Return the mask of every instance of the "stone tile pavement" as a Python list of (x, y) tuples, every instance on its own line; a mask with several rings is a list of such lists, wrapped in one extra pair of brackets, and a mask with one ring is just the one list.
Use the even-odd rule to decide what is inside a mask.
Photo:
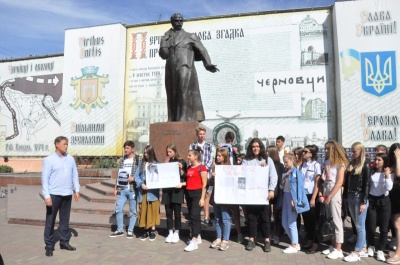
[[(164, 243), (165, 238), (163, 230), (153, 242), (146, 241), (142, 242), (138, 238), (128, 239), (126, 237), (108, 238), (110, 232), (106, 229), (85, 229), (77, 227), (71, 227), (71, 238), (70, 243), (78, 249), (73, 252), (59, 249), (58, 243), (53, 257), (46, 257), (43, 240), (43, 226), (7, 224), (7, 200), (13, 199), (12, 195), (5, 198), (0, 198), (0, 252), (6, 265), (11, 264), (76, 264), (150, 264), (240, 264), (298, 265), (319, 264), (343, 264), (345, 261), (331, 260), (320, 254), (307, 255), (303, 251), (296, 254), (283, 254), (282, 251), (288, 243), (282, 243), (278, 246), (272, 246), (272, 253), (263, 253), (261, 245), (250, 252), (246, 251), (243, 245), (230, 241), (230, 248), (226, 251), (219, 251), (208, 247), (214, 239), (211, 233), (204, 234), (203, 242), (196, 251), (189, 253), (183, 251), (186, 244), (182, 241), (188, 239), (188, 231), (183, 231), (182, 240), (176, 244), (168, 244)], [(27, 215), (36, 214), (45, 215), (44, 205), (34, 208), (28, 202), (37, 200), (26, 195), (25, 202), (21, 201), (18, 205)], [(361, 264), (376, 264), (381, 263), (372, 258), (363, 258)], [(353, 246), (345, 245), (344, 249), (349, 252)], [(135, 233), (139, 236), (140, 231), (135, 229)]]

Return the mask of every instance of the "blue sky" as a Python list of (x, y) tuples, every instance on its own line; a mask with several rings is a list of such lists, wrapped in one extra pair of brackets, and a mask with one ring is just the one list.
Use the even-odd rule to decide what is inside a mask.
[(111, 1), (105, 0), (0, 0), (0, 60), (13, 58), (60, 53), (64, 52), (64, 29), (93, 26), (119, 22), (128, 25), (168, 20), (172, 13), (179, 12), (186, 18), (190, 18), (232, 14), (265, 11), (331, 6), (336, 0), (176, 0), (172, 1), (164, 0), (117, 0)]

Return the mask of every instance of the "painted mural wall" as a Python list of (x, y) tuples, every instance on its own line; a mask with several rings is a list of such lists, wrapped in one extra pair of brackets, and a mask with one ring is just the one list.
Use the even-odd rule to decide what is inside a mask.
[[(197, 62), (196, 66), (206, 120), (202, 123), (213, 132), (213, 143), (223, 142), (225, 133), (229, 130), (235, 133), (238, 143), (243, 149), (250, 138), (259, 137), (267, 144), (274, 144), (276, 136), (281, 135), (286, 136), (286, 148), (290, 150), (295, 147), (310, 144), (322, 145), (327, 139), (336, 137), (336, 116), (334, 82), (334, 62), (331, 14), (328, 10), (294, 12), (187, 21), (183, 25), (184, 30), (196, 34), (207, 49), (213, 63), (221, 70), (213, 74), (204, 69), (202, 62)], [(126, 48), (125, 135), (126, 139), (138, 139), (139, 144), (148, 141), (149, 123), (167, 121), (166, 95), (164, 85), (165, 62), (157, 55), (163, 33), (170, 29), (170, 23), (127, 28)]]
[[(109, 156), (122, 155), (122, 145), (125, 140), (134, 140), (137, 145), (136, 151), (140, 152), (149, 141), (149, 124), (167, 121), (166, 95), (164, 85), (165, 62), (157, 55), (161, 38), (171, 27), (169, 23), (125, 27), (121, 24), (65, 30), (65, 55), (43, 59), (0, 63), (1, 98), (0, 105), (0, 144), (2, 154), (13, 156), (43, 156), (52, 151), (54, 138), (62, 133), (70, 139), (69, 152), (74, 155), (87, 156)], [(182, 28), (197, 35), (207, 49), (212, 61), (221, 70), (214, 74), (205, 70), (201, 62), (196, 63), (206, 120), (202, 123), (209, 131), (209, 140), (215, 143), (223, 142), (226, 131), (234, 131), (237, 143), (243, 152), (247, 142), (253, 137), (260, 137), (266, 145), (275, 144), (275, 138), (279, 135), (286, 137), (286, 150), (309, 144), (321, 146), (330, 138), (337, 139), (338, 125), (343, 127), (337, 118), (337, 99), (341, 100), (342, 95), (335, 95), (335, 59), (332, 9), (323, 9), (267, 14), (211, 18), (187, 21)], [(21, 78), (25, 78), (25, 84), (32, 78), (47, 87), (14, 85)], [(27, 104), (27, 95), (36, 100), (39, 111)], [(48, 92), (48, 86), (58, 78), (57, 88)], [(25, 146), (16, 151), (17, 143)]]
[(346, 146), (351, 146), (352, 142), (361, 141), (366, 146), (373, 147), (379, 144), (384, 144), (388, 146), (399, 141), (398, 135), (400, 114), (400, 109), (397, 104), (400, 94), (398, 87), (400, 76), (398, 69), (400, 65), (398, 56), (400, 52), (399, 39), (400, 6), (398, 1), (392, 0), (381, 0), (377, 1), (360, 1), (340, 2), (336, 3), (334, 8), (335, 32), (336, 37), (335, 52), (338, 59), (336, 72), (338, 95), (338, 105), (340, 114), (339, 125), (339, 140)]
[(61, 134), (61, 125), (63, 114), (62, 106), (63, 80), (63, 56), (56, 56), (47, 58), (22, 60), (0, 63), (0, 154), (3, 156), (44, 156), (49, 154), (54, 148), (54, 138)]
[(122, 24), (113, 24), (104, 26), (66, 30), (65, 39), (63, 93), (63, 106), (62, 133), (69, 138), (69, 153), (84, 156), (113, 156), (122, 154), (124, 119), (123, 115), (124, 111), (124, 82), (125, 64), (124, 66), (126, 29)]

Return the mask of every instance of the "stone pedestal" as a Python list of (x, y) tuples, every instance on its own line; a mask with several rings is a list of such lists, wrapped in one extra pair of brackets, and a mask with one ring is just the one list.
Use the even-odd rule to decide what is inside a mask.
[(158, 123), (150, 124), (150, 136), (149, 143), (154, 147), (158, 161), (162, 163), (165, 161), (166, 153), (166, 146), (171, 143), (176, 145), (179, 154), (181, 158), (187, 160), (187, 152), (190, 144), (197, 140), (196, 132), (196, 128), (199, 127), (199, 122), (195, 121), (185, 121), (183, 122), (162, 122)]

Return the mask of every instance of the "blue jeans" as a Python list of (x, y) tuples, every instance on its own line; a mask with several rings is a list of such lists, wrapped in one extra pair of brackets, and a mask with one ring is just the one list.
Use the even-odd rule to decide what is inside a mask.
[(125, 204), (128, 199), (129, 201), (129, 205), (130, 211), (129, 215), (130, 217), (128, 231), (129, 231), (133, 232), (134, 226), (136, 222), (137, 216), (137, 205), (135, 191), (131, 191), (128, 189), (124, 189), (120, 191), (120, 193), (117, 198), (115, 210), (117, 223), (117, 231), (122, 232), (123, 232), (123, 209)]
[(350, 193), (349, 192), (347, 201), (350, 214), (356, 226), (357, 234), (357, 239), (355, 247), (355, 251), (360, 252), (363, 248), (367, 246), (366, 241), (366, 229), (365, 225), (368, 206), (369, 204), (367, 199), (366, 209), (361, 213), (360, 212), (361, 199), (359, 194), (356, 195), (352, 193)]
[(297, 215), (298, 215), (296, 211), (293, 211), (292, 205), (291, 204), (292, 196), (290, 192), (283, 192), (283, 196), (282, 215), (282, 225), (285, 231), (289, 237), (291, 242), (291, 244), (298, 244), (298, 240), (297, 219)]
[(227, 241), (229, 240), (231, 228), (230, 211), (229, 207), (225, 205), (222, 205), (214, 204), (213, 208), (216, 221), (216, 230), (217, 238), (222, 238), (222, 240), (226, 240)]

